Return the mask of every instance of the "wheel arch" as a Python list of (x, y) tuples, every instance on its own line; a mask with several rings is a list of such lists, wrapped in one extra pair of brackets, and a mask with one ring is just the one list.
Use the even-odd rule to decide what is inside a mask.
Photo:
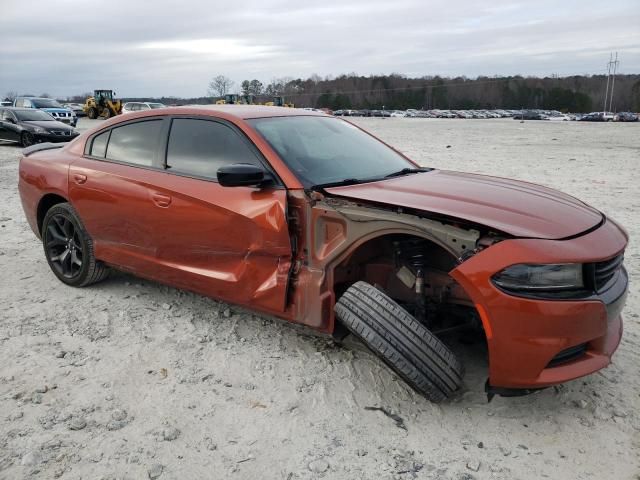
[(432, 236), (424, 232), (409, 228), (394, 228), (371, 232), (359, 238), (351, 244), (349, 248), (344, 251), (338, 256), (327, 266), (329, 287), (335, 291), (336, 280), (334, 275), (336, 268), (357, 257), (358, 254), (368, 249), (377, 242), (382, 242), (399, 237), (418, 239), (427, 242), (431, 245), (442, 255), (451, 262), (451, 270), (453, 270), (457, 264), (457, 256), (444, 244), (438, 241)]
[(67, 203), (68, 199), (59, 194), (53, 193), (47, 193), (42, 197), (38, 203), (37, 210), (37, 221), (38, 233), (42, 236), (42, 227), (45, 215), (52, 207), (58, 204), (63, 203)]

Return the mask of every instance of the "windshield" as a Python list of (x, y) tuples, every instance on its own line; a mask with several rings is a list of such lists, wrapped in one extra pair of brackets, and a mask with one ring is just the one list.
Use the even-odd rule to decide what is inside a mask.
[(31, 101), (35, 108), (64, 108), (60, 103), (55, 100), (51, 99), (31, 99)]
[(344, 121), (329, 117), (293, 116), (291, 117), (276, 117), (248, 120), (251, 125), (259, 132), (300, 180), (305, 188), (348, 180), (362, 181), (379, 179), (401, 170), (415, 168), (416, 166), (390, 148), (353, 125)]
[(165, 106), (164, 104), (160, 103), (148, 103), (149, 106), (153, 109), (164, 108)]
[(51, 115), (46, 112), (38, 110), (14, 110), (14, 114), (18, 117), (18, 120), (23, 121), (53, 121), (55, 120)]

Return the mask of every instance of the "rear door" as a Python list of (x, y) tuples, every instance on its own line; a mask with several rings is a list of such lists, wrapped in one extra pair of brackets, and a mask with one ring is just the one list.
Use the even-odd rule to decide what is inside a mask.
[(159, 118), (151, 118), (123, 124), (95, 135), (88, 140), (84, 156), (71, 164), (69, 171), (69, 193), (71, 202), (78, 212), (95, 243), (96, 255), (103, 260), (119, 265), (136, 273), (143, 274), (153, 267), (154, 248), (151, 242), (153, 235), (151, 222), (149, 216), (155, 213), (152, 195), (153, 189), (153, 176), (162, 168), (159, 154), (169, 121)]

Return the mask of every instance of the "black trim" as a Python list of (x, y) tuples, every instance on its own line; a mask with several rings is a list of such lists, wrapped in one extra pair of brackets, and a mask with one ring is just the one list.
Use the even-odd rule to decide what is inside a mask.
[(529, 388), (517, 388), (499, 387), (491, 386), (489, 383), (489, 379), (487, 379), (485, 383), (485, 391), (487, 394), (487, 399), (490, 403), (494, 396), (497, 395), (504, 397), (516, 397), (528, 395), (540, 391), (549, 387)]
[(559, 366), (571, 362), (580, 358), (586, 353), (587, 349), (587, 343), (583, 343), (578, 345), (567, 348), (561, 351), (552, 358), (545, 368), (551, 368)]

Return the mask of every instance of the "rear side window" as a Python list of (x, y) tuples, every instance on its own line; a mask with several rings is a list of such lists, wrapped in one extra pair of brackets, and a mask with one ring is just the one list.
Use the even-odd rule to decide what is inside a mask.
[(106, 158), (112, 160), (119, 161), (144, 166), (151, 166), (153, 165), (162, 127), (162, 120), (152, 120), (128, 124), (124, 126), (113, 128), (111, 134), (106, 151)]
[(106, 153), (107, 144), (109, 137), (110, 130), (103, 133), (95, 137), (93, 140), (91, 151), (91, 156), (102, 158), (104, 158)]
[(17, 99), (15, 102), (15, 106), (18, 107), (23, 107), (24, 105), (24, 100), (22, 99)]
[(236, 163), (252, 163), (256, 165), (262, 164), (259, 159), (239, 133), (224, 124), (213, 121), (190, 119), (174, 119), (171, 126), (167, 152), (167, 168), (179, 173), (215, 179), (217, 178), (217, 170), (224, 165)]

